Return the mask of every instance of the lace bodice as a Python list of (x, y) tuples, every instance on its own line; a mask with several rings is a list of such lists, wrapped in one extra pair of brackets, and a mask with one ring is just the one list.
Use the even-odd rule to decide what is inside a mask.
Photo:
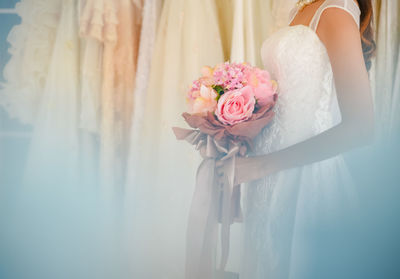
[[(337, 101), (332, 69), (328, 54), (325, 46), (319, 38), (316, 32), (321, 15), (327, 8), (338, 7), (350, 13), (358, 25), (360, 12), (358, 6), (353, 0), (326, 0), (319, 8), (315, 14), (309, 26), (302, 25), (288, 26), (275, 33), (264, 42), (261, 53), (264, 66), (279, 83), (279, 98), (275, 109), (276, 115), (272, 124), (264, 130), (256, 142), (257, 152), (269, 152), (289, 146), (313, 136), (341, 122), (340, 112)], [(289, 23), (293, 20), (297, 12), (297, 8), (294, 8), (291, 13)]]

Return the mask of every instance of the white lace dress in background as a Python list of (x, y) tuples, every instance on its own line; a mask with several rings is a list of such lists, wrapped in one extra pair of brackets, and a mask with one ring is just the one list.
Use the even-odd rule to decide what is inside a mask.
[[(263, 279), (302, 278), (306, 279), (340, 277), (339, 272), (344, 270), (346, 259), (346, 240), (349, 236), (346, 224), (352, 221), (358, 207), (358, 196), (343, 157), (339, 155), (328, 159), (301, 167), (285, 170), (248, 184), (245, 200), (245, 227), (241, 274), (240, 279)], [(286, 27), (275, 33), (264, 42), (261, 52), (264, 65), (278, 82), (280, 89), (275, 118), (271, 125), (266, 127), (256, 140), (255, 155), (270, 153), (287, 147), (308, 139), (338, 124), (341, 118), (336, 96), (333, 74), (326, 48), (317, 35), (316, 31), (320, 17), (327, 8), (338, 7), (350, 13), (359, 26), (360, 11), (356, 3), (351, 0), (326, 0), (317, 11), (309, 26), (299, 25)], [(296, 14), (297, 8), (292, 11), (291, 21)]]

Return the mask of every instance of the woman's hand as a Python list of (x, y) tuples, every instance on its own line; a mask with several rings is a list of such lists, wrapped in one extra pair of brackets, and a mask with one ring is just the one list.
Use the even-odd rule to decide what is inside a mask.
[[(234, 185), (236, 185), (252, 181), (268, 175), (268, 170), (262, 160), (261, 161), (262, 157), (258, 156), (252, 157), (242, 157), (238, 156), (235, 160), (235, 170)], [(216, 162), (216, 171), (219, 185), (222, 185), (224, 182), (224, 172), (226, 161), (218, 160)]]

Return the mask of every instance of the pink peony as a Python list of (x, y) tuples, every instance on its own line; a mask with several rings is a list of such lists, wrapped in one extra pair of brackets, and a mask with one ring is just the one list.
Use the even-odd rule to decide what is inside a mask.
[(270, 75), (267, 71), (255, 68), (246, 74), (246, 78), (248, 81), (249, 86), (253, 87), (255, 97), (259, 106), (264, 106), (268, 104), (273, 101), (275, 95), (277, 90), (277, 83), (270, 79)]
[(200, 90), (198, 91), (189, 92), (188, 96), (189, 108), (189, 113), (193, 114), (197, 114), (206, 115), (208, 111), (209, 112), (213, 112), (216, 108), (217, 107), (217, 103), (216, 99), (218, 95), (217, 94), (214, 89), (201, 85)]
[(226, 125), (233, 125), (245, 121), (251, 117), (254, 111), (255, 107), (255, 100), (253, 91), (253, 87), (247, 86), (243, 88), (227, 92), (221, 96), (218, 102), (217, 108), (215, 112), (217, 117), (220, 122)]

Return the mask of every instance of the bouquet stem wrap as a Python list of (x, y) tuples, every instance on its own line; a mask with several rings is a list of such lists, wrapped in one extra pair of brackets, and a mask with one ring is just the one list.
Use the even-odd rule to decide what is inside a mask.
[[(195, 192), (193, 198), (190, 211), (187, 233), (186, 275), (186, 279), (213, 278), (214, 266), (213, 268), (214, 248), (216, 247), (218, 228), (218, 221), (221, 221), (221, 257), (220, 268), (223, 272), (227, 263), (229, 253), (230, 231), (230, 225), (237, 219), (241, 219), (240, 205), (238, 206), (240, 199), (239, 185), (234, 185), (235, 169), (235, 162), (236, 156), (244, 156), (247, 151), (247, 147), (242, 142), (233, 140), (219, 141), (209, 135), (203, 133), (198, 130), (191, 130), (179, 128), (174, 128), (174, 133), (178, 139), (187, 141), (199, 150), (204, 159), (199, 167), (197, 172)], [(226, 160), (224, 172), (225, 176), (222, 189), (216, 182), (215, 164), (217, 159)]]
[[(183, 117), (192, 129), (186, 129), (174, 127), (173, 130), (178, 140), (185, 140), (196, 147), (204, 159), (197, 171), (195, 191), (190, 209), (186, 241), (186, 279), (207, 279), (214, 278), (214, 253), (218, 236), (218, 222), (221, 222), (221, 254), (220, 271), (223, 272), (227, 263), (229, 253), (230, 231), (230, 225), (237, 219), (241, 220), (240, 201), (240, 185), (234, 185), (235, 177), (235, 163), (237, 156), (245, 156), (248, 150), (253, 149), (253, 139), (259, 134), (261, 130), (269, 124), (274, 115), (273, 108), (278, 97), (274, 95), (270, 102), (259, 109), (255, 110), (249, 120), (233, 125), (226, 125), (218, 121), (213, 113), (209, 112), (205, 115), (184, 113)], [(225, 160), (223, 185), (218, 185), (216, 174), (216, 160)]]

